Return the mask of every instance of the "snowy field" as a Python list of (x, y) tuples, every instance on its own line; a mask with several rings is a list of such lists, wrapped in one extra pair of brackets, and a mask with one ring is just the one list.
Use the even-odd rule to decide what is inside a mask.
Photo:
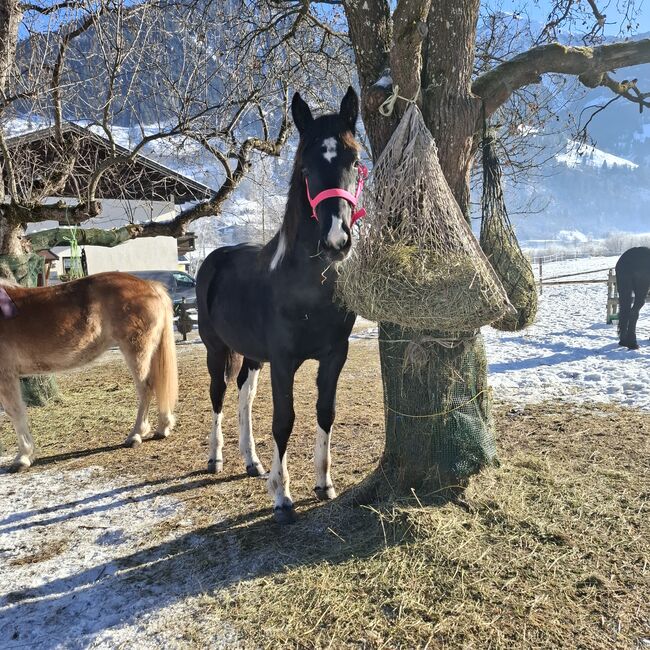
[[(488, 351), (490, 382), (498, 399), (516, 402), (536, 402), (555, 399), (578, 401), (611, 402), (650, 411), (650, 304), (642, 309), (637, 328), (640, 350), (632, 351), (617, 346), (616, 324), (606, 325), (607, 286), (603, 284), (544, 286), (540, 300), (538, 317), (534, 325), (520, 333), (502, 333), (486, 327), (483, 331)], [(545, 264), (543, 274), (547, 277), (614, 267), (618, 256), (591, 258)], [(607, 270), (601, 273), (566, 278), (572, 280), (607, 278)]]
[[(650, 411), (650, 303), (642, 309), (637, 328), (640, 350), (632, 351), (619, 347), (615, 324), (606, 325), (607, 270), (614, 267), (619, 256), (587, 258), (544, 264), (543, 277), (549, 277), (607, 269), (600, 273), (574, 276), (565, 280), (603, 280), (598, 284), (545, 286), (539, 300), (539, 310), (535, 324), (520, 333), (499, 332), (487, 326), (482, 330), (488, 354), (490, 384), (497, 400), (516, 403), (532, 403), (558, 399), (579, 402), (609, 402)], [(365, 320), (361, 329), (357, 329), (352, 339), (365, 339), (377, 336), (377, 328)]]

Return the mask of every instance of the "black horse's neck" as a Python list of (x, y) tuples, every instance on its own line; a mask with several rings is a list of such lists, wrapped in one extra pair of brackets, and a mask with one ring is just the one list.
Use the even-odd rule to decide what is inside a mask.
[(317, 221), (311, 217), (312, 209), (308, 200), (305, 181), (301, 169), (301, 147), (299, 146), (294, 165), (282, 224), (278, 232), (265, 248), (271, 264), (271, 270), (275, 270), (282, 264), (303, 264), (313, 268), (325, 269), (330, 263), (319, 254), (319, 244), (320, 230)]

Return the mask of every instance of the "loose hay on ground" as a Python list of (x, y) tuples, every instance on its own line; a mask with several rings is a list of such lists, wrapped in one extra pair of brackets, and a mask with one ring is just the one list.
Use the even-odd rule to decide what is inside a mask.
[[(157, 548), (160, 537), (168, 537), (177, 523), (161, 521), (160, 531), (151, 529), (151, 553), (125, 560), (135, 580), (182, 581), (202, 583), (194, 618), (170, 621), (187, 640), (187, 647), (201, 647), (225, 624), (235, 628), (243, 647), (452, 647), (535, 647), (636, 648), (650, 637), (648, 598), (650, 568), (648, 414), (606, 406), (571, 407), (554, 403), (511, 410), (501, 405), (496, 411), (501, 465), (473, 480), (468, 495), (474, 511), (468, 513), (454, 506), (420, 509), (416, 502), (387, 504), (382, 509), (352, 508), (342, 500), (318, 507), (313, 500), (314, 365), (302, 369), (296, 386), (298, 417), (289, 450), (293, 493), (301, 505), (298, 524), (282, 530), (269, 522), (269, 504), (263, 482), (245, 478), (237, 450), (235, 394), (229, 393), (225, 421), (225, 473), (217, 477), (202, 475), (211, 418), (202, 348), (188, 345), (180, 354), (181, 392), (178, 429), (170, 439), (129, 450), (118, 447), (128, 431), (135, 406), (132, 384), (120, 360), (66, 376), (62, 382), (63, 402), (30, 412), (41, 459), (31, 471), (75, 469), (101, 463), (107, 477), (113, 474), (138, 486), (148, 482), (185, 504), (184, 519), (191, 518), (194, 532)], [(342, 379), (333, 444), (333, 475), (340, 491), (354, 487), (376, 463), (382, 448), (382, 398), (375, 344), (356, 343)], [(271, 454), (269, 380), (265, 372), (255, 407), (260, 454), (267, 465)], [(13, 433), (2, 420), (0, 438), (12, 450)], [(143, 569), (158, 553), (163, 560)]]

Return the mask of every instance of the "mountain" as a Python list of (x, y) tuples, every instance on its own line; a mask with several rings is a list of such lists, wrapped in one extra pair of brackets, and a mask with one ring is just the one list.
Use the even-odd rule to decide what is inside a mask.
[[(589, 141), (583, 144), (576, 142), (576, 124), (583, 125), (597, 109), (615, 97), (605, 87), (592, 90), (559, 89), (546, 77), (541, 85), (552, 97), (552, 104), (557, 116), (553, 124), (566, 125), (566, 129), (550, 133), (522, 124), (528, 150), (541, 150), (540, 163), (531, 172), (515, 179), (506, 173), (505, 193), (511, 217), (521, 239), (553, 239), (562, 231), (576, 231), (590, 237), (601, 237), (610, 231), (650, 232), (650, 113), (623, 99), (614, 100), (604, 111), (595, 114), (589, 123)], [(267, 204), (272, 205), (273, 221), (282, 213), (282, 197), (285, 191), (293, 148), (287, 146), (280, 160), (266, 164), (262, 179), (257, 176), (259, 165), (254, 166), (249, 180), (238, 189), (236, 199), (226, 210), (227, 229), (222, 222), (201, 224), (200, 229), (211, 242), (237, 239), (237, 223), (246, 223), (246, 232), (261, 231), (262, 214), (268, 214)], [(86, 79), (69, 108), (68, 118), (79, 120), (98, 110), (99, 97), (94, 84), (100, 55), (91, 29), (74, 43), (77, 55), (66, 72), (72, 79)], [(222, 171), (219, 164), (191, 143), (175, 141), (149, 148), (145, 151), (167, 165), (216, 187), (221, 183)], [(165, 117), (164, 109), (154, 91), (160, 73), (152, 70), (150, 75), (143, 75), (140, 89), (130, 90), (133, 103), (116, 113), (115, 122), (121, 126), (122, 140), (130, 141), (130, 129), (137, 140), (141, 135), (136, 124), (155, 123)], [(163, 21), (172, 76), (181, 76), (183, 42), (175, 33), (175, 16), (171, 14)], [(650, 91), (650, 64), (624, 70), (626, 78), (637, 78), (640, 90)], [(128, 61), (117, 80), (118, 95), (131, 84)], [(217, 98), (221, 90), (217, 77), (206, 90), (206, 102)], [(25, 59), (32, 57), (37, 45), (35, 41), (24, 41), (21, 46)], [(215, 50), (224, 48), (223, 34), (220, 43), (215, 41)], [(269, 233), (265, 216), (264, 237)], [(212, 71), (206, 70), (206, 77), (211, 78)], [(622, 74), (614, 74), (618, 80), (624, 78)]]

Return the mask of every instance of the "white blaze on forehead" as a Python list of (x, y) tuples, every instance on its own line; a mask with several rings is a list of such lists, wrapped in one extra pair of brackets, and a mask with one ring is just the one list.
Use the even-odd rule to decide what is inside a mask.
[(337, 156), (337, 140), (333, 137), (329, 137), (323, 141), (323, 146), (325, 150), (323, 156), (326, 161), (331, 163), (333, 159)]

